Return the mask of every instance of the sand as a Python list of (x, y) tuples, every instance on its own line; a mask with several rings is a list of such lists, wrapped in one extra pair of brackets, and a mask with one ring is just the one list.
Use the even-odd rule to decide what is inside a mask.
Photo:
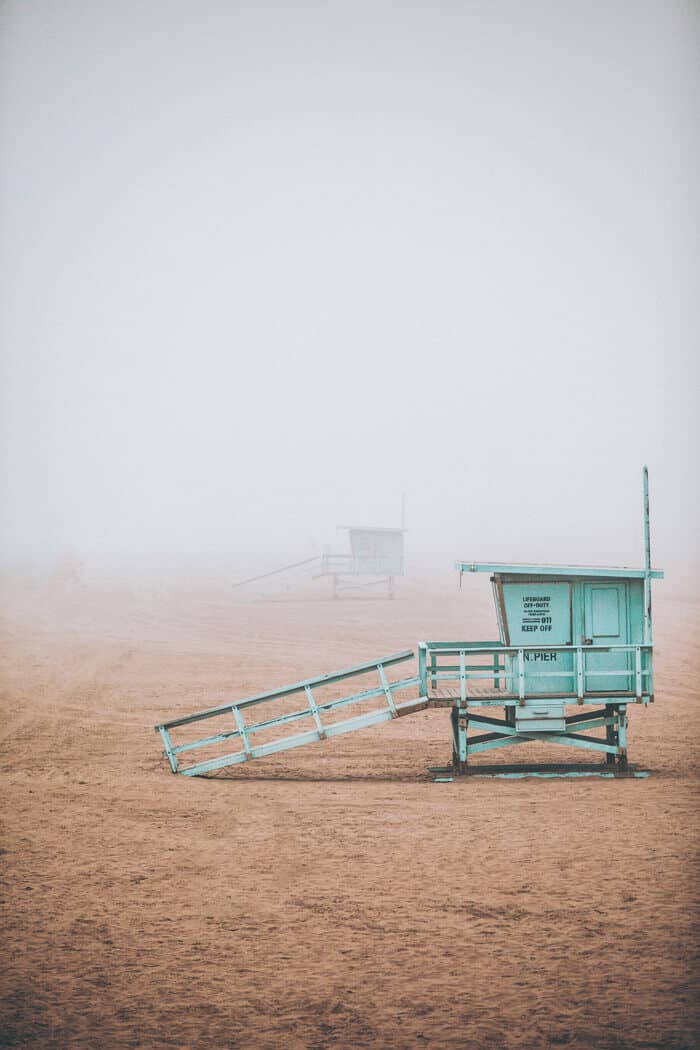
[[(694, 738), (700, 730), (698, 605), (656, 598), (656, 704), (630, 710), (630, 759), (653, 773), (647, 780), (501, 780), (474, 778), (434, 784), (425, 770), (450, 759), (448, 711), (431, 710), (365, 731), (237, 767), (225, 778), (205, 780), (171, 776), (152, 726), (159, 720), (414, 645), (419, 638), (491, 637), (493, 617), (482, 596), (404, 584), (396, 601), (327, 601), (322, 587), (265, 601), (221, 586), (19, 585), (5, 586), (2, 638), (3, 955), (1, 1045), (27, 1047), (378, 1048), (664, 1048), (698, 1046), (696, 870), (698, 778)], [(581, 757), (536, 745), (513, 750), (512, 761)]]

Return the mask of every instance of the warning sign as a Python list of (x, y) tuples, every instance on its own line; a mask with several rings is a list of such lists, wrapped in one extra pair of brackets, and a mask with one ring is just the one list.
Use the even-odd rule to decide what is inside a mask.
[[(503, 588), (511, 645), (539, 645), (546, 642), (557, 644), (571, 644), (571, 620), (570, 587), (566, 583), (507, 584)], [(542, 658), (548, 654), (536, 654)]]

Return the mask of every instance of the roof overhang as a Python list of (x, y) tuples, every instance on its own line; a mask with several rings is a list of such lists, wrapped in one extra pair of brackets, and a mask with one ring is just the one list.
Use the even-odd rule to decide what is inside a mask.
[(458, 560), (454, 566), (461, 572), (486, 572), (497, 575), (532, 576), (585, 577), (590, 578), (594, 577), (614, 579), (643, 579), (648, 576), (657, 579), (665, 578), (662, 570), (650, 570), (622, 567), (593, 567), (573, 565), (532, 565), (497, 563), (463, 562)]

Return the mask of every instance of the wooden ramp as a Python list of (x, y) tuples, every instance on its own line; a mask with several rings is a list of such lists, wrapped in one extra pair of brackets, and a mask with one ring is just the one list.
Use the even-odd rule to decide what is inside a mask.
[[(311, 678), (270, 691), (160, 723), (154, 727), (161, 737), (172, 772), (190, 776), (198, 776), (233, 765), (373, 726), (427, 708), (427, 696), (420, 695), (418, 674), (392, 681), (387, 676), (386, 669), (413, 659), (414, 651), (408, 650), (340, 671)], [(377, 677), (378, 683), (350, 694), (321, 697), (321, 693), (343, 693), (338, 685), (348, 679), (362, 676)], [(211, 719), (219, 731), (205, 737), (175, 742), (178, 736), (192, 733), (186, 728)], [(350, 718), (337, 720), (333, 712), (351, 704), (362, 711)], [(250, 709), (264, 704), (269, 716), (262, 720), (250, 721)], [(199, 750), (198, 762), (182, 766), (182, 755)], [(287, 725), (306, 722), (305, 731), (286, 736)], [(419, 691), (418, 697), (397, 702), (395, 694), (410, 691)], [(305, 707), (294, 706), (294, 698), (301, 695), (305, 698)], [(377, 697), (382, 700), (381, 706), (366, 709)], [(228, 750), (231, 743), (238, 745), (235, 751)]]

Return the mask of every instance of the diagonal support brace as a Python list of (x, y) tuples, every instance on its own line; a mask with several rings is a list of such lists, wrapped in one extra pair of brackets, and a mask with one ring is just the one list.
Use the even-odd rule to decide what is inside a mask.
[(389, 708), (391, 712), (392, 718), (398, 717), (398, 713), (395, 704), (387, 678), (382, 664), (377, 665), (381, 684), (385, 694)]
[(321, 722), (319, 710), (314, 697), (310, 685), (305, 685), (305, 691), (309, 705), (320, 739), (322, 740), (326, 738), (326, 734)]

